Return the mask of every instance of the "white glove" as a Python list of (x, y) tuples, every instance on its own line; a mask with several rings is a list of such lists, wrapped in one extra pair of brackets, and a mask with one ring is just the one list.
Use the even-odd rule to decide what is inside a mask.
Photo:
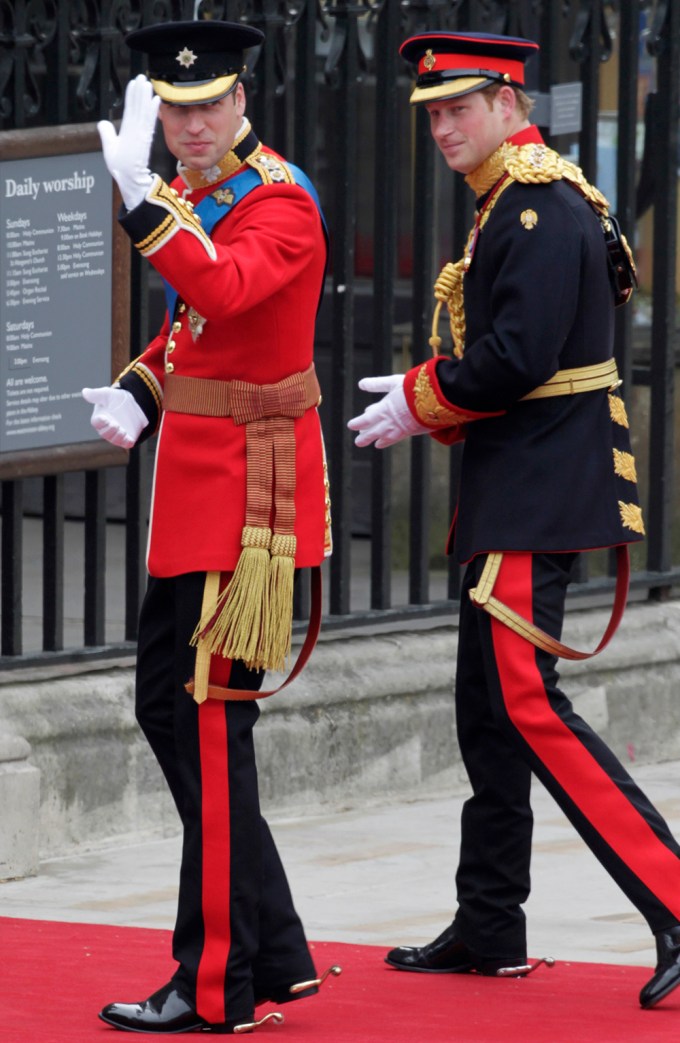
[(83, 388), (81, 393), (85, 400), (94, 405), (91, 423), (100, 436), (114, 445), (127, 449), (135, 445), (139, 436), (149, 421), (131, 393), (121, 388), (111, 387), (102, 387), (97, 389)]
[(154, 96), (152, 85), (146, 77), (140, 74), (128, 83), (125, 95), (124, 110), (119, 133), (110, 121), (101, 121), (96, 125), (100, 135), (105, 163), (109, 171), (118, 184), (125, 205), (128, 210), (133, 209), (142, 202), (153, 182), (153, 178), (148, 168), (148, 164), (160, 100), (159, 96)]
[(358, 385), (361, 390), (377, 393), (387, 392), (381, 400), (367, 407), (364, 413), (348, 422), (348, 428), (360, 432), (355, 441), (356, 446), (363, 447), (375, 442), (376, 448), (385, 448), (411, 435), (428, 433), (430, 429), (417, 421), (409, 409), (403, 388), (404, 374), (395, 374), (386, 376), (363, 378)]

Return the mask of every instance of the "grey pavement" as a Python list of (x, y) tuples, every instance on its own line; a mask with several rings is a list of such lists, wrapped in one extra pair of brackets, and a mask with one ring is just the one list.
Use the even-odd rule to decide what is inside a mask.
[[(340, 803), (302, 812), (277, 813), (269, 819), (289, 875), (298, 908), (311, 939), (389, 946), (431, 940), (450, 920), (455, 904), (454, 879), (460, 810), (466, 793), (462, 780), (449, 774), (406, 798)], [(534, 837), (533, 890), (527, 905), (530, 955), (569, 960), (654, 966), (654, 947), (646, 924), (588, 851), (542, 786), (535, 782), (533, 801), (536, 821)], [(136, 843), (115, 842), (42, 863), (39, 876), (0, 884), (0, 915), (105, 924), (172, 928), (175, 909), (179, 838), (175, 836)], [(680, 762), (629, 767), (676, 833), (680, 833)]]

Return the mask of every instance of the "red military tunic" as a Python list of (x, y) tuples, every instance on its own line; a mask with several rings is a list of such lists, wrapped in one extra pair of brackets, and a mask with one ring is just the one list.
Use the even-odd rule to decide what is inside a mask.
[[(183, 198), (194, 206), (211, 193), (228, 198), (229, 181), (221, 175), (205, 187), (188, 187), (181, 175), (172, 184), (177, 198), (159, 178), (141, 205), (120, 220), (135, 244), (178, 294), (178, 305), (157, 336), (120, 379), (120, 385), (134, 394), (151, 420), (148, 434), (159, 428), (148, 550), (148, 569), (152, 576), (167, 577), (195, 571), (233, 571), (239, 556), (246, 509), (246, 431), (229, 417), (210, 417), (162, 410), (166, 373), (224, 381), (238, 380), (269, 385), (308, 368), (312, 362), (315, 318), (326, 264), (326, 243), (318, 207), (306, 190), (295, 184), (271, 180), (267, 167), (287, 169), (273, 153), (260, 147), (253, 133), (248, 133), (240, 154), (258, 155), (263, 182), (227, 212), (208, 238)], [(295, 505), (296, 567), (318, 565), (330, 548), (329, 514), (323, 443), (318, 411), (312, 407), (295, 422)], [(195, 184), (197, 172), (181, 172)], [(245, 168), (244, 164), (230, 172), (232, 178)]]

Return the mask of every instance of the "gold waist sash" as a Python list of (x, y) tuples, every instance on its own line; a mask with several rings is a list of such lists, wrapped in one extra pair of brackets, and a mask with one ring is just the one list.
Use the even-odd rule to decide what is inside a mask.
[(241, 553), (228, 586), (220, 591), (220, 572), (208, 572), (201, 617), (191, 642), (197, 647), (195, 698), (200, 703), (207, 695), (210, 656), (215, 653), (233, 660), (242, 660), (249, 668), (283, 670), (291, 647), (293, 581), (296, 550), (295, 521), (295, 420), (320, 402), (319, 386), (313, 364), (306, 371), (296, 373), (277, 383), (261, 385), (238, 380), (227, 381), (167, 375), (163, 403), (165, 411), (212, 417), (231, 417), (234, 423), (246, 426), (246, 513), (241, 540)]

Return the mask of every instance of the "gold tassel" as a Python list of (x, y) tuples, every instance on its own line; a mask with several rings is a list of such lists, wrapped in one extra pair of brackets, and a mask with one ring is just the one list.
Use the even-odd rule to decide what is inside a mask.
[(261, 657), (269, 670), (283, 671), (291, 651), (294, 577), (295, 567), (296, 537), (292, 535), (276, 534), (272, 537), (270, 583), (267, 626), (263, 630), (263, 644), (261, 650)]
[(242, 550), (231, 580), (211, 610), (202, 617), (191, 639), (191, 644), (196, 645), (201, 639), (211, 654), (219, 654), (232, 660), (241, 659), (250, 668), (262, 668), (260, 652), (263, 631), (269, 614), (270, 560), (271, 529), (245, 526), (242, 533)]
[(442, 342), (440, 337), (437, 332), (441, 308), (443, 302), (438, 299), (433, 315), (431, 335), (428, 342), (433, 351), (433, 356), (436, 357), (440, 352)]

